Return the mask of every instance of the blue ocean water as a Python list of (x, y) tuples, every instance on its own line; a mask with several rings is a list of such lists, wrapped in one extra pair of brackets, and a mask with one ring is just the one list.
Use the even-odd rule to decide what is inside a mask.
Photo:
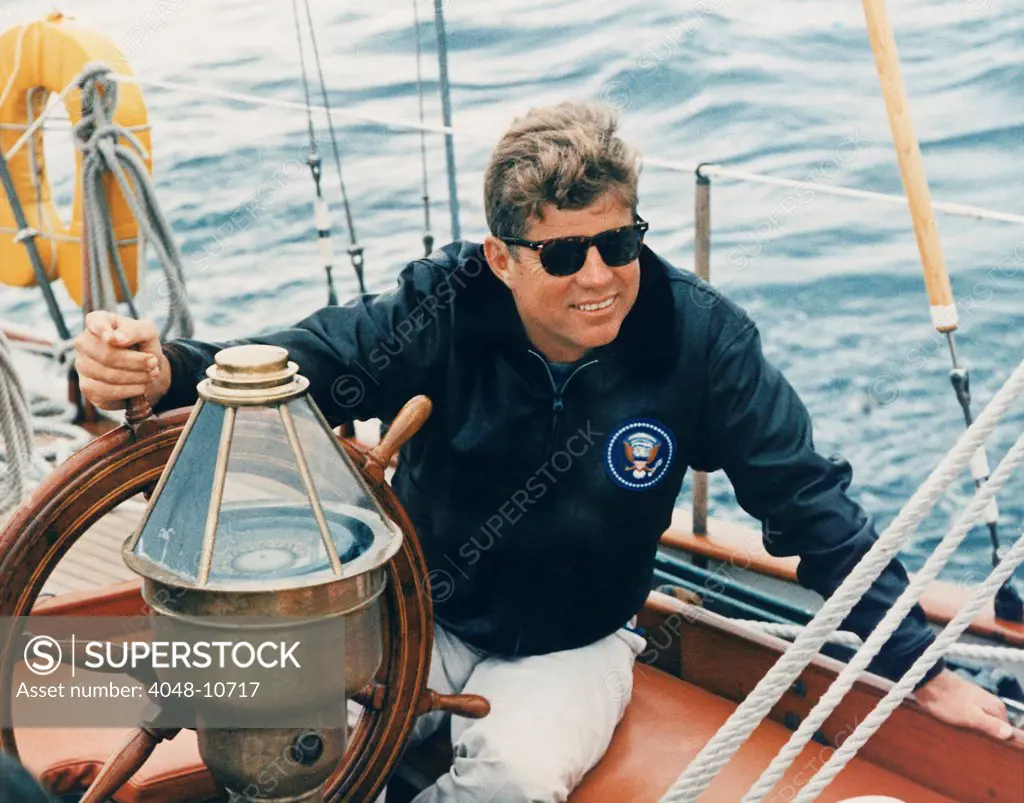
[[(505, 124), (528, 108), (574, 97), (602, 100), (620, 109), (623, 134), (649, 157), (691, 164), (707, 161), (803, 181), (898, 193), (902, 186), (859, 2), (727, 0), (627, 3), (447, 0), (453, 102), (463, 232), (468, 239), (483, 236), (482, 175), (488, 154)], [(854, 492), (883, 529), (958, 438), (965, 427), (948, 379), (949, 350), (931, 328), (912, 228), (905, 208), (763, 185), (714, 180), (712, 279), (759, 321), (767, 353), (799, 391), (813, 417), (818, 450), (845, 456), (854, 465)], [(326, 296), (314, 238), (304, 113), (148, 86), (158, 193), (182, 249), (199, 336), (212, 340), (291, 324), (322, 304)], [(912, 110), (935, 199), (1024, 213), (1019, 191), (1024, 178), (1024, 6), (1004, 0), (889, 0)], [(290, 3), (246, 0), (160, 0), (127, 6), (114, 0), (68, 0), (59, 8), (117, 41), (138, 76), (298, 102), (304, 97)], [(340, 110), (389, 119), (417, 119), (414, 11), (422, 22), (427, 122), (440, 123), (431, 0), (354, 4), (311, 1), (332, 106)], [(977, 413), (1024, 355), (1024, 227), (939, 215), (938, 225), (961, 314), (957, 351), (970, 368)], [(423, 224), (419, 133), (363, 121), (337, 121), (344, 171), (371, 289), (386, 288), (404, 263), (420, 255)], [(693, 176), (646, 164), (641, 183), (641, 213), (652, 223), (649, 245), (682, 267), (693, 267)], [(923, 525), (906, 557), (912, 568), (951, 524), (974, 488), (967, 473)], [(442, 138), (426, 136), (433, 231), (441, 242), (450, 233)], [(0, 288), (0, 317), (51, 331), (38, 291)], [(48, 132), (47, 156), (58, 201), (70, 202), (73, 151), (66, 131)], [(977, 527), (945, 576), (976, 582), (989, 559), (987, 531)], [(1024, 519), (1020, 474), (1001, 494), (1003, 540), (1019, 534)], [(325, 138), (322, 146), (338, 251), (346, 241), (338, 187)], [(989, 441), (993, 466), (1024, 424), (1019, 403)], [(3, 0), (0, 29), (46, 13), (37, 0)], [(743, 521), (724, 476), (712, 477), (712, 513)], [(342, 295), (353, 293), (355, 282), (343, 261), (336, 273)]]

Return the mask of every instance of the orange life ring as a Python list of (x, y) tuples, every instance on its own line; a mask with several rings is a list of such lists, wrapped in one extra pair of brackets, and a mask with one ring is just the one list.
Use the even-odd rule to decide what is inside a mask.
[[(0, 34), (0, 147), (7, 154), (23, 134), (30, 119), (37, 119), (45, 108), (51, 92), (64, 93), (63, 102), (73, 126), (81, 119), (80, 93), (76, 90), (65, 91), (85, 65), (91, 62), (104, 62), (115, 73), (132, 75), (126, 59), (115, 45), (102, 34), (79, 27), (73, 20), (55, 12), (43, 20), (16, 26)], [(46, 170), (43, 148), (43, 131), (40, 127), (7, 163), (29, 226), (43, 235), (35, 238), (49, 281), (61, 277), (71, 298), (81, 306), (84, 296), (81, 240), (83, 211), (81, 184), (82, 153), (76, 152), (76, 179), (70, 224), (63, 221), (53, 201)], [(36, 277), (24, 245), (16, 240), (17, 229), (12, 208), (5, 194), (0, 190), (0, 283), (24, 287), (35, 285)], [(110, 200), (110, 215), (130, 291), (135, 294), (138, 284), (138, 227), (116, 183), (108, 176), (107, 193)], [(133, 131), (145, 149), (146, 168), (152, 172), (151, 145), (146, 111), (140, 87), (129, 82), (119, 85), (119, 100), (113, 121)], [(36, 173), (33, 177), (33, 150)]]

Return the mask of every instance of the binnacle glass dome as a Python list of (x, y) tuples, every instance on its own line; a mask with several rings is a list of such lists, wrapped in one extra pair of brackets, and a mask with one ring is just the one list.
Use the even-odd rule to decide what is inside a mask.
[(247, 344), (221, 351), (199, 387), (200, 399), (150, 503), (148, 514), (130, 549), (130, 561), (148, 565), (166, 582), (215, 590), (257, 590), (317, 585), (357, 573), (391, 555), (400, 543), (400, 531), (384, 512), (307, 393), (308, 384), (282, 348)]

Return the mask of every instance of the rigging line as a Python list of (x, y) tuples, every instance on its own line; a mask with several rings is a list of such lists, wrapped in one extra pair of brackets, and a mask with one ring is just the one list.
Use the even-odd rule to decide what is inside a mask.
[(39, 233), (29, 226), (2, 149), (0, 149), (0, 188), (7, 197), (18, 232), (14, 240), (23, 242), (37, 284), (42, 293), (50, 315), (61, 339), (69, 341), (72, 337), (46, 274), (35, 238)]
[(422, 196), (424, 212), (424, 231), (423, 238), (425, 253), (425, 257), (429, 257), (433, 249), (434, 238), (431, 232), (430, 215), (430, 205), (427, 160), (426, 143), (426, 131), (423, 127), (425, 118), (424, 107), (424, 95), (422, 77), (422, 52), (420, 22), (418, 12), (418, 4), (421, 0), (412, 0), (414, 12), (414, 34), (416, 54), (416, 73), (420, 130), (420, 142), (423, 192)]
[[(697, 172), (704, 177), (718, 177), (741, 181), (810, 190), (824, 194), (890, 203), (905, 206), (908, 202), (905, 195), (855, 189), (738, 170), (715, 164), (694, 165), (653, 157), (644, 156), (643, 164), (679, 172)], [(933, 201), (934, 209), (951, 215), (1013, 223), (1024, 224), (1024, 215), (1002, 212), (964, 204)]]
[(20, 70), (21, 59), (24, 39), (29, 28), (29, 24), (25, 24), (20, 27), (15, 45), (15, 49), (13, 57), (13, 68), (3, 89), (0, 93), (0, 107), (5, 103), (10, 93), (13, 89)]
[[(46, 178), (44, 168), (40, 163), (39, 154), (37, 154), (37, 140), (29, 134), (28, 147), (28, 158), (35, 199), (36, 222), (41, 222), (45, 220), (43, 205), (43, 192), (42, 185)], [(31, 124), (28, 130), (32, 131), (36, 130), (32, 117), (36, 106), (36, 91), (43, 91), (43, 109), (40, 117), (44, 117), (47, 111), (46, 107), (48, 92), (39, 88), (33, 87), (26, 94), (26, 105), (27, 121)], [(58, 249), (50, 249), (51, 256), (50, 263), (50, 268), (55, 276), (57, 273), (57, 267)]]
[[(452, 114), (448, 68), (448, 53), (444, 14), (444, 0), (434, 0), (435, 29), (437, 34), (439, 78), (443, 122), (446, 128), (452, 128)], [(446, 162), (448, 176), (449, 206), (451, 221), (451, 232), (453, 240), (461, 240), (461, 232), (454, 146), (454, 140), (451, 133), (446, 133), (444, 138), (445, 142)]]
[(366, 294), (363, 279), (363, 249), (358, 243), (345, 183), (342, 170), (341, 160), (332, 118), (315, 32), (315, 28), (310, 7), (309, 0), (303, 0), (305, 8), (309, 30), (321, 91), (321, 95), (327, 115), (327, 119), (333, 154), (338, 175), (344, 210), (350, 241), (349, 251), (359, 284), (360, 292)]
[[(211, 85), (204, 85), (116, 74), (115, 80), (126, 83), (134, 83), (140, 86), (150, 86), (168, 90), (180, 90), (202, 96), (283, 109), (305, 111), (305, 107), (299, 102), (227, 90)], [(474, 131), (462, 129), (456, 130), (442, 125), (430, 124), (422, 126), (416, 122), (399, 119), (374, 116), (337, 108), (326, 109), (321, 106), (313, 106), (313, 111), (326, 113), (330, 116), (344, 118), (387, 128), (414, 130), (422, 129), (430, 133), (451, 133), (490, 142), (500, 135), (499, 131), (489, 132)]]
[[(337, 295), (333, 280), (333, 268), (334, 262), (330, 226), (330, 211), (322, 191), (322, 163), (317, 144), (317, 138), (313, 120), (312, 107), (298, 5), (298, 0), (292, 1), (296, 38), (299, 54), (307, 118), (310, 151), (307, 161), (315, 187), (314, 212), (314, 220), (317, 233), (317, 240), (325, 275), (328, 292), (327, 305), (332, 306), (337, 305)], [(360, 272), (356, 271), (362, 289)]]
[[(311, 157), (317, 155), (316, 138), (312, 113), (312, 107), (306, 68), (304, 48), (301, 33), (298, 0), (292, 0), (293, 12), (302, 80), (304, 90), (308, 129), (310, 141)], [(319, 191), (319, 181), (317, 181)]]
[[(908, 201), (904, 195), (848, 188), (735, 170), (717, 165), (702, 165), (647, 156), (643, 158), (644, 165), (672, 171), (692, 174), (699, 167), (702, 175), (717, 176), (734, 180), (810, 189), (817, 193), (847, 197), (906, 206)], [(202, 96), (273, 108), (306, 111), (301, 103), (223, 89), (213, 86), (123, 75), (110, 76), (120, 82), (187, 92)], [(422, 124), (412, 121), (364, 114), (343, 109), (314, 106), (313, 112), (327, 112), (330, 116), (367, 123), (386, 128), (446, 134), (493, 144), (500, 135), (500, 130), (487, 131), (433, 124)], [(933, 208), (948, 215), (1018, 224), (1024, 224), (1024, 214), (1011, 213), (958, 203), (933, 201)]]
[(7, 153), (6, 158), (11, 159), (32, 136), (47, 120), (53, 110), (62, 108), (61, 104), (52, 104), (43, 110), (39, 117), (26, 126), (22, 134), (15, 142)]
[[(40, 127), (51, 128), (45, 124), (54, 122), (67, 123), (72, 122), (70, 117), (57, 115), (58, 111), (67, 111), (67, 92), (75, 86), (73, 81), (59, 94), (60, 102), (55, 102), (48, 95), (47, 104), (39, 118), (27, 125), (17, 124), (0, 124), (0, 130), (8, 129), (24, 131), (7, 152), (6, 158), (10, 160)], [(123, 126), (124, 130), (134, 132), (151, 130), (151, 125), (147, 123), (130, 126)], [(16, 77), (17, 67), (12, 78)]]
[[(50, 231), (38, 231), (32, 233), (32, 236), (41, 239), (52, 240), (56, 242), (81, 243), (82, 238)], [(132, 245), (138, 242), (138, 238), (134, 237), (117, 239), (116, 244), (117, 246)], [(0, 234), (9, 234), (16, 235), (20, 233), (19, 229), (12, 227), (4, 226), (0, 226)]]

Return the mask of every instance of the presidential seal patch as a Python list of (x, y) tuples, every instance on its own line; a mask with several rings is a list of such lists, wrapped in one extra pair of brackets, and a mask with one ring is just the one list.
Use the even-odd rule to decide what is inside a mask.
[(665, 425), (650, 419), (637, 419), (621, 425), (610, 435), (605, 445), (605, 468), (611, 479), (619, 486), (631, 490), (644, 490), (657, 484), (667, 473), (675, 456), (676, 447), (674, 435)]

